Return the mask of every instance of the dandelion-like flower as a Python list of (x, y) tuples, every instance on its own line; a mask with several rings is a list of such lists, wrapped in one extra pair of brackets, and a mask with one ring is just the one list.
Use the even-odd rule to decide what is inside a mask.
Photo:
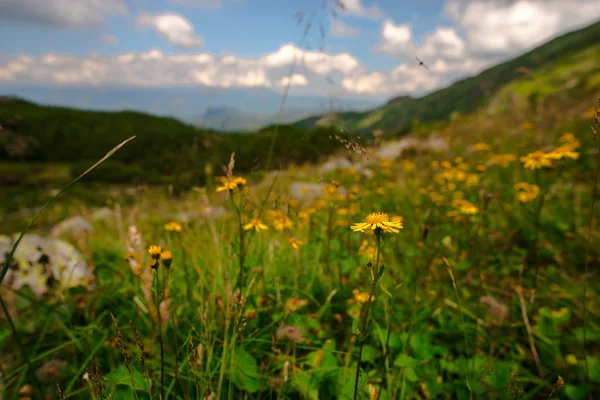
[(296, 250), (299, 250), (303, 243), (303, 241), (299, 240), (292, 236), (291, 235), (288, 239), (288, 242), (290, 246)]
[(563, 145), (556, 148), (549, 153), (548, 153), (547, 157), (554, 160), (559, 160), (565, 158), (577, 159), (579, 156), (578, 152), (574, 151), (576, 147), (572, 143), (568, 143)]
[(167, 250), (160, 252), (160, 258), (167, 269), (168, 268), (169, 268), (172, 262), (173, 257), (171, 251)]
[[(363, 304), (369, 301), (369, 293), (364, 292), (360, 292), (357, 288), (352, 291), (354, 297), (359, 303)], [(371, 301), (375, 301), (375, 296), (371, 296)]]
[(518, 198), (520, 202), (528, 202), (534, 200), (539, 195), (540, 189), (538, 185), (531, 184), (524, 182), (520, 182), (516, 184), (515, 183), (514, 187), (518, 192)]
[(473, 204), (467, 200), (459, 198), (454, 200), (453, 199), (452, 206), (455, 208), (462, 214), (467, 215), (472, 215), (477, 214), (478, 210), (478, 208)]
[(350, 227), (354, 232), (375, 233), (379, 233), (383, 232), (398, 233), (400, 229), (404, 227), (401, 221), (390, 221), (388, 215), (384, 213), (372, 213), (367, 215), (364, 222), (356, 223)]
[(292, 220), (286, 215), (285, 214), (281, 214), (273, 221), (273, 225), (274, 227), (277, 231), (281, 231), (285, 229), (292, 229), (294, 224)]
[(219, 178), (220, 182), (221, 182), (221, 186), (217, 187), (216, 191), (219, 192), (228, 190), (232, 191), (247, 184), (246, 178), (231, 176), (225, 176)]
[(489, 162), (490, 164), (499, 165), (503, 167), (508, 167), (512, 162), (516, 161), (517, 157), (513, 154), (508, 153), (506, 154), (499, 154), (492, 157), (491, 157)]
[(160, 246), (153, 245), (149, 247), (148, 251), (151, 256), (154, 260), (158, 260), (160, 257), (160, 255), (162, 250)]
[(262, 223), (259, 219), (255, 218), (254, 218), (249, 221), (249, 223), (245, 224), (243, 228), (245, 230), (249, 230), (253, 229), (257, 232), (268, 229), (268, 227)]
[(179, 223), (172, 221), (174, 222), (170, 222), (164, 225), (165, 230), (166, 230), (170, 232), (180, 232), (182, 231), (182, 227)]
[(551, 166), (552, 162), (547, 153), (538, 150), (520, 158), (521, 161), (524, 165), (525, 168), (534, 170), (544, 168), (542, 167), (547, 167)]
[(493, 148), (488, 144), (483, 142), (479, 142), (475, 144), (473, 148), (476, 151), (489, 151)]

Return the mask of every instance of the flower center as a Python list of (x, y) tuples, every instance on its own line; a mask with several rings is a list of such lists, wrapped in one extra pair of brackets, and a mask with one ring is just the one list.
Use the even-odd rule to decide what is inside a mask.
[(389, 218), (387, 214), (383, 213), (373, 213), (368, 215), (367, 215), (366, 219), (365, 219), (367, 223), (371, 224), (375, 224), (389, 221)]

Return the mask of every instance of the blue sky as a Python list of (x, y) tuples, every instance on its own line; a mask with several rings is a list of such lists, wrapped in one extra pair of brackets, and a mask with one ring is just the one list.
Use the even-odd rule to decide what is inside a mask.
[[(316, 93), (331, 89), (341, 95), (385, 97), (401, 94), (420, 94), (445, 85), (454, 79), (474, 73), (494, 63), (518, 54), (559, 34), (600, 19), (600, 9), (595, 0), (419, 0), (130, 0), (0, 0), (0, 84), (21, 84), (95, 86), (125, 85), (156, 86), (201, 85), (228, 87), (266, 87), (277, 91), (290, 84), (297, 93)], [(313, 24), (306, 40), (302, 40), (304, 29), (312, 14)], [(429, 64), (429, 70), (417, 65), (415, 55)], [(301, 25), (294, 20), (298, 12), (304, 16)], [(288, 77), (291, 66), (295, 64), (295, 76)], [(320, 25), (324, 27), (325, 39), (321, 39)]]

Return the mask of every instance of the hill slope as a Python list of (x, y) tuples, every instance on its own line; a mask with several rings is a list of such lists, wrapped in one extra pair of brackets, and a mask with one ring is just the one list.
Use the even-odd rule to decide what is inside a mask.
[[(474, 77), (464, 79), (444, 88), (419, 98), (403, 96), (390, 100), (386, 105), (366, 112), (352, 112), (307, 118), (296, 123), (297, 126), (305, 128), (317, 125), (337, 125), (355, 132), (368, 133), (376, 129), (382, 129), (385, 133), (408, 129), (414, 121), (427, 122), (446, 120), (454, 113), (467, 113), (488, 102), (506, 86), (512, 82), (519, 81), (518, 87), (526, 91), (528, 96), (540, 89), (537, 85), (548, 85), (551, 81), (554, 88), (589, 90), (600, 87), (600, 62), (600, 46), (597, 41), (600, 36), (600, 21), (583, 29), (571, 32), (555, 39), (525, 54), (486, 70)], [(540, 96), (556, 94), (557, 90), (547, 91), (542, 87), (535, 100), (539, 100)], [(544, 71), (548, 79), (543, 82), (536, 78), (539, 71)], [(564, 85), (565, 78), (571, 81), (570, 85)]]
[[(236, 152), (236, 171), (243, 172), (264, 168), (275, 128), (271, 126), (251, 135), (236, 133), (221, 134), (210, 130), (200, 129), (171, 118), (154, 116), (137, 112), (103, 112), (44, 106), (9, 97), (0, 97), (0, 185), (22, 183), (18, 176), (19, 164), (23, 167), (31, 163), (44, 163), (50, 166), (67, 165), (71, 177), (83, 171), (116, 145), (133, 135), (137, 137), (91, 174), (90, 179), (118, 182), (172, 183), (181, 186), (198, 185), (204, 183), (213, 168), (205, 168), (208, 164), (217, 167), (227, 163), (232, 152)], [(328, 128), (319, 128), (306, 131), (290, 125), (281, 125), (276, 128), (278, 136), (273, 149), (273, 162), (270, 167), (280, 167), (292, 163), (313, 162), (342, 146), (339, 142), (330, 138), (332, 130)]]

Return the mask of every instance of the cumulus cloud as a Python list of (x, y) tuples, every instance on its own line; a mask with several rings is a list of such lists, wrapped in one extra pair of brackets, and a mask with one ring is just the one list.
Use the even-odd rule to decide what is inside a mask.
[(180, 14), (174, 13), (161, 13), (159, 14), (142, 14), (138, 16), (137, 21), (138, 26), (145, 27), (151, 27), (161, 35), (167, 41), (176, 46), (183, 48), (190, 48), (203, 45), (204, 39), (196, 35), (193, 26), (190, 21)]
[[(218, 87), (266, 87), (276, 89), (289, 85), (304, 88), (318, 92), (318, 82), (324, 82), (327, 74), (338, 74), (342, 76), (349, 76), (361, 73), (363, 69), (357, 59), (346, 53), (330, 54), (324, 52), (303, 50), (291, 44), (286, 44), (276, 51), (254, 58), (241, 57), (233, 55), (220, 57), (207, 53), (187, 54), (165, 53), (157, 49), (139, 53), (126, 53), (118, 55), (105, 55), (94, 53), (87, 56), (76, 56), (50, 53), (39, 57), (21, 56), (0, 58), (0, 82), (10, 82), (36, 84), (91, 85), (122, 86), (166, 86), (199, 85)], [(295, 62), (297, 71), (289, 77), (289, 69)], [(317, 83), (311, 86), (311, 81)]]
[(446, 11), (464, 31), (470, 53), (490, 58), (515, 54), (536, 46), (559, 34), (564, 33), (577, 27), (594, 22), (600, 17), (600, 8), (596, 0), (515, 0), (502, 2), (479, 0), (447, 0)]
[(122, 0), (87, 0), (83, 1), (63, 0), (0, 0), (0, 19), (15, 22), (59, 28), (76, 28), (99, 27), (104, 25), (106, 16), (126, 14), (127, 10)]
[(351, 27), (347, 25), (343, 22), (337, 19), (332, 19), (330, 25), (331, 30), (332, 34), (336, 37), (353, 37), (358, 35), (358, 29)]
[(304, 75), (295, 73), (290, 76), (285, 76), (279, 80), (279, 85), (282, 86), (304, 86), (308, 85), (308, 81), (306, 77)]
[(369, 6), (362, 5), (362, 0), (337, 0), (337, 4), (339, 9), (344, 13), (360, 17), (371, 18), (378, 19), (383, 17), (383, 14), (377, 5), (373, 4)]
[(100, 39), (102, 43), (109, 46), (113, 46), (118, 44), (118, 42), (119, 42), (117, 37), (113, 35), (103, 35)]

